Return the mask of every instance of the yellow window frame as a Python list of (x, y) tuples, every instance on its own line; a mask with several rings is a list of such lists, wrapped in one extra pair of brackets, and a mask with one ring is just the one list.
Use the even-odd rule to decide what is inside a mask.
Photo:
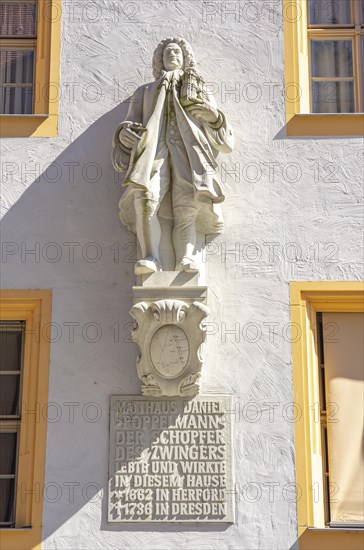
[(302, 416), (295, 426), (296, 480), (298, 491), (297, 504), (299, 544), (299, 550), (351, 550), (362, 549), (364, 540), (364, 531), (359, 529), (325, 527), (325, 518), (323, 466), (324, 452), (321, 441), (321, 423), (317, 421), (317, 411), (320, 400), (318, 357), (316, 345), (316, 312), (364, 312), (364, 282), (292, 282), (290, 286), (291, 323), (300, 331), (300, 338), (295, 338), (292, 344), (292, 359), (294, 402), (302, 412)]
[[(360, 51), (358, 39), (364, 34), (364, 28), (336, 29), (334, 25), (327, 26), (324, 33), (318, 28), (308, 26), (307, 7), (307, 0), (283, 0), (284, 42), (285, 82), (286, 120), (286, 130), (287, 136), (310, 136), (314, 137), (327, 136), (364, 136), (364, 116), (361, 112), (350, 114), (311, 114), (309, 48), (309, 37), (334, 38), (352, 37), (354, 43), (353, 54), (356, 75), (359, 75), (359, 61)], [(361, 103), (358, 77), (355, 82), (356, 101), (360, 109), (364, 108)]]
[[(47, 335), (51, 320), (51, 308), (52, 294), (51, 290), (0, 290), (0, 319), (6, 321), (22, 320), (26, 321), (22, 381), (21, 411), (16, 490), (16, 515), (15, 528), (0, 529), (0, 543), (2, 550), (41, 549), (44, 476), (45, 468), (47, 419), (46, 409), (48, 402), (48, 388), (50, 341)], [(35, 493), (31, 494), (34, 489)]]
[(11, 47), (25, 47), (29, 44), (35, 44), (35, 89), (34, 112), (28, 115), (0, 115), (0, 137), (56, 137), (58, 132), (58, 114), (60, 71), (60, 45), (61, 23), (61, 0), (37, 0), (37, 39), (26, 39), (6, 38), (2, 39), (1, 47), (5, 49)]

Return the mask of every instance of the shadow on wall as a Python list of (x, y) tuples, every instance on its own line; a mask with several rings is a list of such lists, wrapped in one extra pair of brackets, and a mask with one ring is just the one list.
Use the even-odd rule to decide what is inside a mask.
[[(88, 506), (96, 494), (107, 487), (108, 471), (108, 412), (110, 395), (140, 393), (135, 364), (137, 350), (130, 338), (130, 327), (133, 323), (129, 311), (132, 305), (131, 288), (134, 282), (133, 271), (136, 253), (135, 238), (120, 222), (118, 215), (118, 202), (122, 193), (119, 175), (114, 172), (111, 162), (111, 141), (116, 124), (125, 118), (129, 104), (125, 102), (100, 118), (62, 152), (52, 163), (26, 190), (4, 216), (2, 222), (2, 254), (1, 287), (11, 289), (53, 289), (52, 326), (42, 329), (42, 337), (51, 339), (49, 402), (53, 406), (47, 411), (42, 411), (48, 418), (47, 436), (45, 494), (43, 514), (43, 539), (49, 537), (62, 525), (83, 508)], [(14, 157), (18, 164), (14, 182), (7, 182), (9, 197), (13, 192), (12, 187), (25, 185), (21, 180), (27, 167), (21, 148)], [(31, 141), (15, 141), (22, 148), (31, 148)], [(45, 141), (44, 148), (47, 153), (52, 141)], [(43, 158), (34, 158), (34, 162), (42, 164)]]
[[(122, 279), (125, 292), (129, 292), (133, 279), (133, 264), (135, 256), (135, 237), (122, 226), (118, 217), (118, 204), (122, 191), (120, 175), (115, 172), (111, 163), (111, 142), (116, 123), (124, 118), (128, 107), (127, 101), (99, 119), (62, 152), (30, 186), (24, 180), (38, 162), (40, 166), (44, 159), (30, 156), (31, 168), (24, 160), (20, 149), (17, 156), (17, 166), (8, 171), (14, 173), (14, 180), (20, 180), (18, 186), (27, 186), (26, 191), (4, 216), (2, 223), (2, 246), (3, 274), (2, 287), (17, 288), (38, 288), (46, 285), (50, 288), (70, 288), (77, 285), (111, 283), (120, 285)], [(123, 251), (112, 245), (117, 242), (121, 245), (130, 244)], [(8, 192), (12, 197), (12, 183), (8, 176)], [(31, 150), (31, 142), (27, 141), (23, 145)], [(44, 149), (49, 147), (45, 142)]]

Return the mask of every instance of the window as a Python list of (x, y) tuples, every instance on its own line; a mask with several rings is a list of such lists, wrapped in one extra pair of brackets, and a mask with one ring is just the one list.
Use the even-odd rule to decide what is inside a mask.
[(326, 486), (325, 524), (331, 527), (364, 527), (364, 458), (362, 454), (362, 442), (364, 423), (364, 341), (364, 314), (360, 312), (325, 312), (317, 314), (316, 330), (318, 355), (318, 365), (320, 384), (320, 414), (322, 438), (322, 445), (324, 452), (324, 478)]
[(310, 135), (314, 136), (335, 135), (347, 135), (358, 136), (364, 133), (364, 85), (364, 0), (283, 0), (284, 33), (285, 45), (285, 67), (287, 135)]
[(364, 0), (307, 0), (310, 69), (311, 113), (345, 113), (364, 112), (363, 98), (364, 82), (364, 60), (362, 56), (362, 52), (364, 37)]
[(0, 29), (2, 40), (2, 46), (0, 53), (1, 88), (0, 93), (0, 114), (30, 114), (34, 112), (35, 73), (34, 69), (37, 29), (36, 10), (37, 6), (35, 0), (26, 2), (1, 2), (0, 7)]
[(25, 325), (25, 321), (0, 321), (0, 451), (0, 493), (1, 497), (0, 520), (0, 527), (15, 527), (15, 488), (17, 484), (17, 467), (18, 447), (20, 431), (20, 423), (21, 381), (23, 369), (23, 358)]
[(362, 448), (363, 414), (363, 371), (364, 284), (353, 282), (330, 282), (310, 283), (291, 283), (291, 314), (295, 337), (292, 350), (294, 399), (296, 406), (303, 414), (295, 426), (296, 472), (298, 491), (297, 505), (299, 528), (299, 549), (332, 548), (338, 549), (361, 548), (363, 540), (363, 461)]
[(38, 546), (41, 542), (46, 432), (46, 415), (44, 411), (47, 405), (49, 360), (49, 342), (47, 329), (50, 325), (51, 291), (17, 290), (1, 290), (0, 295), (0, 464), (0, 537), (2, 549), (30, 549)]
[(57, 134), (59, 70), (60, 44), (60, 0), (0, 0), (0, 35), (1, 39), (0, 56), (0, 123), (1, 135), (5, 137), (53, 136)]

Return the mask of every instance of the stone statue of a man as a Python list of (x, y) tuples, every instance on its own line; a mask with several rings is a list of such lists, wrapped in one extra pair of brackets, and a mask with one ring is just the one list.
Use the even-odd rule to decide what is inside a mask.
[(130, 105), (126, 121), (120, 123), (115, 132), (113, 142), (113, 164), (116, 170), (125, 172), (124, 184), (127, 188), (120, 201), (120, 219), (131, 231), (136, 232), (141, 256), (135, 267), (135, 274), (140, 275), (162, 270), (198, 272), (199, 266), (195, 259), (198, 232), (203, 235), (221, 233), (223, 226), (220, 204), (224, 199), (217, 174), (216, 157), (219, 151), (229, 154), (233, 147), (233, 133), (223, 113), (217, 108), (213, 97), (207, 94), (201, 77), (196, 71), (193, 53), (189, 44), (181, 37), (171, 37), (162, 41), (154, 52), (153, 63), (154, 81), (138, 88), (130, 100)]

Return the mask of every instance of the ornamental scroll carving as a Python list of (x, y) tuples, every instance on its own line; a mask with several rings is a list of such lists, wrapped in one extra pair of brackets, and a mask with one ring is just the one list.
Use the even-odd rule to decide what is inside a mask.
[(200, 391), (199, 383), (203, 361), (202, 352), (202, 346), (206, 338), (206, 329), (204, 320), (210, 312), (207, 306), (196, 301), (189, 304), (181, 300), (171, 299), (137, 303), (131, 310), (130, 313), (137, 323), (132, 333), (133, 341), (139, 346), (140, 355), (137, 361), (137, 367), (138, 375), (142, 383), (142, 393), (146, 396), (194, 396)]

